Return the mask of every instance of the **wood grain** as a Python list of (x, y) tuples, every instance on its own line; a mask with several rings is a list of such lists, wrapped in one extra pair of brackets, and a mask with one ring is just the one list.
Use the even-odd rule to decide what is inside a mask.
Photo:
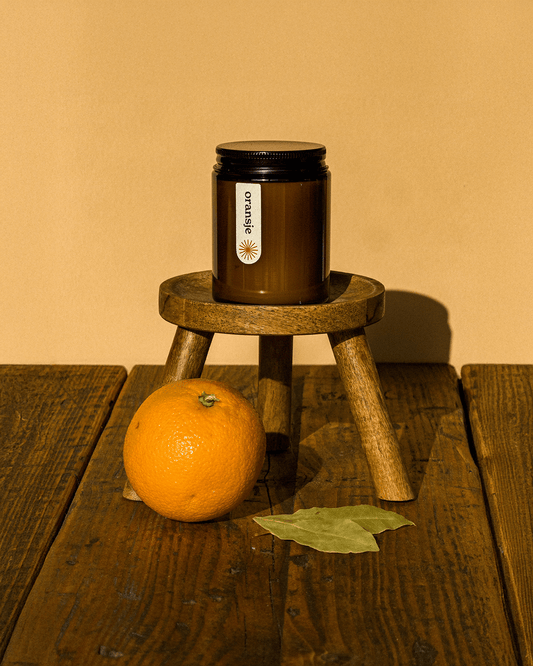
[(2, 433), (0, 458), (0, 658), (4, 652), (11, 633), (29, 592), (39, 572), (51, 544), (57, 533), (116, 397), (126, 377), (126, 371), (121, 367), (81, 366), (0, 366), (0, 425)]
[(462, 369), (462, 378), (469, 414), (475, 451), (485, 487), (497, 547), (496, 551), (501, 563), (508, 597), (518, 639), (522, 661), (525, 666), (533, 665), (533, 517), (531, 508), (533, 504), (533, 365), (469, 365)]
[(187, 330), (178, 326), (167, 359), (162, 384), (165, 384), (182, 379), (186, 379), (200, 377), (205, 363), (213, 336), (213, 333), (193, 330)]
[[(283, 666), (315, 664), (437, 666), (458, 665), (517, 666), (515, 649), (507, 622), (502, 590), (478, 472), (470, 456), (455, 372), (446, 365), (414, 366), (378, 366), (386, 400), (413, 483), (418, 490), (418, 500), (401, 504), (375, 501), (371, 476), (337, 367), (294, 367), (292, 449), (267, 456), (263, 472), (251, 498), (230, 515), (209, 523), (183, 524), (162, 518), (141, 503), (123, 500), (122, 441), (136, 407), (162, 380), (163, 368), (139, 366), (131, 373), (84, 476), (64, 524), (53, 545), (16, 626), (2, 666), (41, 664), (79, 666), (107, 661), (130, 665)], [(326, 554), (274, 538), (253, 521), (254, 516), (319, 506), (337, 506), (372, 502), (412, 519), (417, 525), (377, 536), (381, 552), (356, 555)], [(248, 367), (204, 368), (205, 374), (231, 382), (257, 404), (257, 369)]]
[(325, 333), (367, 326), (380, 320), (383, 315), (385, 289), (382, 284), (371, 278), (338, 272), (331, 272), (330, 299), (327, 303), (308, 305), (285, 305), (281, 306), (247, 305), (215, 302), (212, 297), (212, 275), (209, 270), (175, 277), (162, 283), (159, 296), (159, 312), (165, 320), (188, 329), (231, 334), (252, 335), (296, 335)]
[(415, 495), (403, 462), (396, 434), (388, 413), (376, 367), (367, 342), (364, 329), (328, 334), (347, 398), (361, 437), (361, 442), (366, 455), (378, 498), (394, 501), (405, 501), (414, 499)]
[[(57, 538), (21, 616), (3, 664), (99, 664), (98, 656), (115, 657), (120, 664), (225, 664), (236, 666), (253, 663), (269, 665), (279, 663), (288, 544), (272, 538), (256, 540), (261, 528), (251, 520), (254, 514), (291, 511), (295, 482), (296, 457), (292, 450), (267, 457), (263, 472), (251, 498), (229, 516), (217, 521), (194, 524), (179, 523), (159, 516), (143, 504), (122, 499), (123, 478), (122, 448), (125, 431), (138, 405), (162, 382), (162, 367), (136, 367), (130, 375), (84, 477), (64, 526)], [(210, 378), (227, 380), (254, 402), (257, 398), (257, 368), (205, 369)]]
[(446, 365), (415, 366), (378, 366), (387, 402), (409, 464), (409, 472), (419, 490), (417, 501), (402, 504), (374, 501), (371, 479), (345, 396), (334, 369), (307, 377), (303, 402), (316, 417), (303, 420), (297, 473), (310, 479), (296, 494), (294, 510), (319, 506), (335, 506), (369, 503), (400, 513), (417, 525), (377, 536), (381, 552), (346, 555), (321, 553), (291, 542), (281, 662), (285, 666), (331, 663), (377, 666), (392, 664), (415, 666), (510, 665), (517, 662), (508, 626), (479, 475), (470, 455), (455, 372)]

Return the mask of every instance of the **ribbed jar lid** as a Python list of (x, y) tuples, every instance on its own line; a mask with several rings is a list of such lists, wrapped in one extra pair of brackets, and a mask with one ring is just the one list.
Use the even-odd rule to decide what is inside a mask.
[(301, 176), (314, 177), (328, 171), (325, 162), (326, 149), (324, 145), (317, 143), (293, 141), (239, 141), (219, 144), (216, 148), (217, 158), (216, 171), (228, 173), (254, 175), (264, 180), (270, 177), (292, 176), (291, 180)]
[(326, 149), (324, 145), (316, 143), (292, 141), (238, 141), (225, 143), (218, 145), (216, 149), (217, 154), (224, 156), (230, 156), (239, 157), (242, 159), (306, 159), (320, 157), (326, 155)]

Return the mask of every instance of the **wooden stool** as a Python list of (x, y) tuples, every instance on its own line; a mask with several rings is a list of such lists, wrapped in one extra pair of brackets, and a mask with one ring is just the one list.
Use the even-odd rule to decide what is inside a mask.
[(401, 501), (413, 499), (414, 494), (401, 458), (397, 437), (388, 414), (374, 361), (366, 339), (364, 327), (380, 320), (383, 314), (385, 288), (382, 284), (370, 278), (339, 272), (331, 272), (331, 291), (329, 301), (323, 304), (271, 306), (214, 302), (211, 292), (211, 271), (204, 271), (175, 277), (164, 282), (160, 287), (159, 310), (164, 319), (178, 326), (165, 367), (164, 384), (181, 379), (200, 377), (214, 333), (259, 335), (259, 364), (258, 409), (267, 433), (268, 450), (282, 450), (289, 445), (291, 417), (292, 352), (294, 335), (327, 333), (355, 421), (358, 427), (378, 497), (386, 500)]

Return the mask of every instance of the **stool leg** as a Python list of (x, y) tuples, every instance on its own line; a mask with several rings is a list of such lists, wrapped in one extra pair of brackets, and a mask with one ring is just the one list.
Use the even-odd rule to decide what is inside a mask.
[(377, 370), (363, 328), (354, 330), (328, 334), (339, 371), (350, 405), (351, 410), (359, 430), (377, 495), (382, 499), (394, 501), (408, 501), (415, 497), (401, 457), (399, 444), (387, 410)]
[(267, 451), (279, 451), (287, 449), (290, 444), (291, 418), (292, 366), (293, 340), (292, 336), (259, 336), (259, 370), (258, 393), (258, 410), (267, 434)]
[(201, 375), (210, 346), (214, 334), (209, 332), (194, 331), (189, 329), (185, 329), (178, 326), (166, 363), (162, 385), (183, 379), (196, 378)]

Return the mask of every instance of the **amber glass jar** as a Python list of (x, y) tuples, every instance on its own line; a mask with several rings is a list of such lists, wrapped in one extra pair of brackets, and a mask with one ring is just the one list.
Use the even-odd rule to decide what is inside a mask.
[(323, 145), (314, 143), (275, 141), (251, 141), (220, 144), (216, 149), (217, 159), (213, 174), (213, 294), (214, 300), (254, 304), (298, 304), (324, 302), (329, 296), (330, 206), (330, 175), (325, 160), (326, 149)]

